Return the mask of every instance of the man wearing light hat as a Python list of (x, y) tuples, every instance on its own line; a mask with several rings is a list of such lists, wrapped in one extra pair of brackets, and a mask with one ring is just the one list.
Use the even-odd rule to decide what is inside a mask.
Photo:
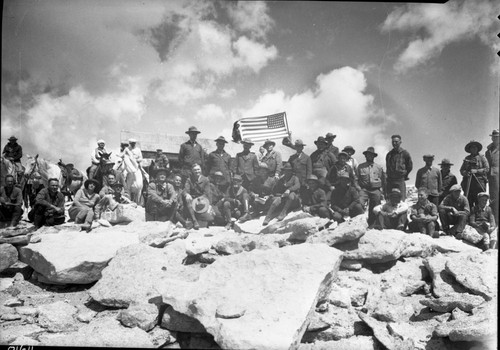
[(108, 153), (105, 147), (105, 142), (102, 138), (97, 141), (98, 146), (91, 155), (91, 160), (92, 164), (89, 170), (89, 179), (94, 179), (95, 177), (95, 173), (101, 161), (102, 157), (104, 153)]
[(455, 175), (451, 173), (451, 166), (453, 165), (449, 159), (445, 158), (444, 158), (441, 163), (438, 164), (441, 168), (442, 185), (442, 189), (440, 194), (439, 197), (439, 203), (443, 202), (442, 201), (449, 193), (450, 188), (454, 185), (458, 183), (457, 179)]
[[(445, 234), (452, 235), (459, 239), (462, 239), (462, 235), (470, 213), (470, 208), (468, 200), (465, 196), (461, 195), (461, 188), (459, 184), (451, 186), (450, 193), (445, 197), (438, 207), (439, 215), (443, 230)], [(449, 225), (453, 225), (451, 229)]]
[(223, 136), (219, 136), (218, 138), (214, 140), (216, 144), (216, 150), (208, 154), (206, 165), (208, 175), (213, 175), (214, 173), (219, 171), (222, 172), (224, 178), (226, 183), (230, 183), (231, 179), (231, 157), (224, 149), (227, 142)]
[(379, 155), (374, 151), (374, 147), (369, 147), (363, 153), (367, 161), (358, 166), (357, 171), (358, 183), (361, 189), (360, 192), (360, 202), (365, 209), (368, 201), (369, 201), (368, 212), (368, 222), (369, 226), (373, 226), (376, 220), (376, 216), (373, 212), (373, 207), (380, 205), (384, 193), (386, 188), (386, 178), (384, 170), (382, 166), (374, 162), (374, 159)]
[(269, 175), (274, 177), (279, 178), (281, 174), (282, 164), (282, 159), (281, 155), (278, 151), (274, 150), (276, 143), (269, 139), (265, 141), (263, 146), (266, 152), (259, 161), (267, 164), (269, 169)]
[(305, 185), (306, 178), (312, 174), (312, 162), (310, 157), (306, 154), (303, 151), (305, 145), (302, 140), (298, 139), (294, 142), (294, 146), (296, 153), (290, 156), (288, 162), (292, 167), (295, 174), (298, 178), (302, 187)]
[[(2, 155), (13, 163), (15, 167), (17, 176), (17, 182), (19, 182), (23, 175), (24, 170), (21, 163), (22, 153), (22, 146), (17, 143), (17, 139), (15, 136), (11, 136), (8, 140), (9, 141), (5, 146), (3, 150)], [(4, 175), (6, 174), (1, 174)]]
[(460, 170), (460, 172), (463, 177), (461, 185), (469, 202), (470, 206), (474, 206), (477, 202), (477, 194), (486, 191), (487, 175), (489, 172), (489, 165), (485, 156), (479, 153), (481, 151), (482, 147), (481, 143), (471, 140), (465, 147), (466, 152), (470, 153), (464, 160)]
[(250, 139), (246, 138), (241, 141), (243, 147), (243, 151), (236, 154), (235, 165), (236, 168), (235, 173), (241, 175), (243, 182), (243, 187), (248, 190), (252, 181), (256, 177), (255, 173), (259, 167), (259, 163), (256, 154), (250, 151), (250, 149), (254, 144)]
[(485, 154), (487, 160), (490, 167), (490, 170), (488, 174), (489, 189), (490, 201), (490, 206), (492, 207), (496, 222), (498, 223), (499, 204), (499, 161), (500, 157), (499, 152), (499, 140), (500, 138), (498, 129), (492, 131), (491, 137), (492, 143), (487, 146), (487, 150)]
[(356, 174), (357, 171), (358, 163), (353, 157), (353, 156), (355, 153), (355, 149), (351, 146), (347, 145), (349, 146), (345, 146), (343, 150), (341, 151), (346, 153), (350, 156), (349, 157), (347, 161), (347, 165), (348, 163)]
[(331, 152), (335, 157), (338, 157), (339, 152), (339, 148), (333, 145), (333, 142), (336, 137), (337, 136), (330, 132), (328, 132), (325, 137), (325, 139), (327, 142), (327, 151)]
[(129, 145), (129, 149), (134, 157), (137, 163), (142, 170), (141, 164), (143, 159), (143, 158), (141, 149), (137, 146), (137, 140), (134, 138), (130, 138), (128, 141)]
[(427, 199), (437, 207), (439, 204), (439, 195), (442, 191), (442, 179), (440, 170), (432, 166), (434, 159), (434, 155), (427, 154), (422, 157), (426, 165), (418, 170), (416, 175), (415, 188), (420, 189), (418, 188), (425, 187), (428, 191), (427, 195), (428, 195)]
[(487, 192), (482, 192), (478, 194), (478, 204), (472, 208), (470, 219), (470, 225), (477, 230), (479, 234), (483, 235), (483, 250), (493, 249), (496, 248), (497, 240), (497, 233), (498, 229), (496, 223), (493, 212), (491, 207), (486, 205), (490, 197)]
[(203, 148), (197, 141), (197, 136), (201, 133), (195, 126), (191, 126), (185, 133), (189, 135), (189, 140), (182, 144), (181, 144), (178, 158), (183, 176), (186, 178), (190, 176), (192, 166), (195, 164), (201, 165), (202, 173), (205, 169), (205, 163), (207, 155)]
[[(200, 226), (198, 222), (198, 217), (197, 217), (193, 208), (193, 203), (196, 199), (200, 197), (204, 197), (210, 206), (211, 198), (212, 198), (211, 187), (209, 179), (202, 174), (202, 170), (200, 165), (195, 163), (192, 167), (191, 175), (186, 181), (184, 189), (185, 206), (192, 221), (194, 229), (198, 230)], [(203, 203), (199, 202), (202, 204), (206, 202), (203, 199)]]

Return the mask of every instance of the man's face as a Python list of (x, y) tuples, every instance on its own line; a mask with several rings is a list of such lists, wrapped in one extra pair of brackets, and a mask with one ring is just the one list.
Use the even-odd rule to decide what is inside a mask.
[(244, 151), (249, 151), (252, 145), (247, 143), (244, 143), (243, 146)]
[(375, 155), (371, 153), (367, 152), (366, 154), (365, 152), (365, 157), (367, 162), (373, 162), (375, 157)]
[(5, 179), (5, 186), (9, 188), (12, 188), (14, 185), (14, 179), (11, 177), (9, 177)]
[(318, 142), (316, 145), (318, 150), (324, 150), (327, 146), (327, 144), (322, 142)]
[(58, 181), (55, 181), (53, 180), (48, 184), (49, 190), (51, 193), (55, 193), (57, 192), (59, 188), (59, 184)]
[(317, 181), (313, 180), (308, 180), (307, 183), (308, 187), (312, 190), (314, 191), (315, 190), (318, 188), (318, 184)]
[(221, 141), (217, 141), (216, 144), (217, 149), (220, 150), (224, 149), (225, 143)]
[(460, 191), (452, 191), (451, 194), (452, 198), (456, 199), (455, 200), (459, 198), (460, 196)]
[(224, 177), (220, 176), (215, 176), (214, 179), (215, 183), (218, 185), (222, 184), (224, 180)]
[(481, 207), (485, 207), (487, 203), (488, 199), (488, 197), (486, 196), (482, 196), (478, 198), (478, 202)]
[(394, 205), (399, 203), (400, 201), (400, 197), (397, 195), (390, 195), (389, 197), (390, 203)]
[(115, 184), (116, 183), (116, 179), (114, 175), (108, 175), (108, 184), (111, 185)]
[(163, 172), (162, 172), (157, 175), (157, 181), (161, 182), (162, 183), (166, 182), (166, 178), (167, 178), (166, 174)]
[(274, 149), (274, 145), (270, 143), (268, 143), (265, 147), (265, 149), (269, 152), (270, 152)]
[(472, 145), (470, 148), (471, 154), (477, 154), (478, 152), (478, 147), (476, 145)]
[(90, 183), (87, 188), (88, 191), (90, 192), (94, 192), (95, 190), (95, 185), (94, 183)]
[(192, 139), (192, 141), (196, 140), (197, 136), (197, 133), (195, 132), (191, 132), (189, 133), (188, 134), (191, 141)]
[(239, 180), (233, 180), (233, 188), (237, 189), (241, 186), (242, 182)]
[(162, 151), (157, 151), (157, 157), (160, 157), (162, 155)]
[(130, 142), (130, 148), (134, 148), (136, 144), (135, 142)]
[(392, 138), (392, 144), (393, 148), (397, 150), (400, 146), (402, 142), (400, 138), (396, 137), (394, 138)]
[(196, 178), (200, 176), (201, 174), (201, 168), (200, 166), (196, 166), (192, 168), (192, 173), (194, 174)]
[(328, 144), (332, 144), (334, 140), (334, 137), (329, 137), (327, 138), (326, 139), (326, 140)]
[(419, 191), (418, 194), (418, 201), (422, 203), (423, 201), (424, 203), (427, 198), (428, 197), (426, 193), (424, 192), (426, 191)]
[(41, 180), (41, 176), (35, 176), (33, 179), (33, 184), (39, 184)]
[(344, 155), (339, 155), (338, 160), (339, 158), (340, 164), (344, 165), (347, 161), (348, 160), (346, 156)]
[(443, 165), (445, 164), (441, 165), (441, 170), (445, 173), (449, 173), (451, 169), (451, 166), (449, 165)]
[(100, 148), (104, 148), (105, 144), (106, 143), (98, 143), (98, 147)]
[(430, 158), (426, 157), (425, 156), (424, 161), (427, 167), (428, 165), (428, 167), (432, 166), (433, 162), (433, 158)]
[(182, 184), (182, 180), (180, 176), (175, 176), (173, 180), (173, 183), (176, 188), (180, 188)]
[(297, 146), (296, 147), (297, 153), (301, 153), (303, 151), (304, 147), (304, 146), (299, 145)]
[(491, 137), (491, 141), (492, 140), (494, 144), (498, 145), (500, 139), (500, 135), (494, 135)]

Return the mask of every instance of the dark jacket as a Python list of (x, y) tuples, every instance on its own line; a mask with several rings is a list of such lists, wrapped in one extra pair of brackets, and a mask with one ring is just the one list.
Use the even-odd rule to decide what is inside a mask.
[(251, 181), (256, 177), (255, 173), (259, 166), (259, 163), (256, 155), (252, 151), (246, 154), (243, 152), (241, 152), (236, 155), (236, 169), (235, 174), (239, 174), (244, 177), (249, 181)]
[(308, 176), (312, 175), (312, 163), (311, 158), (307, 155), (301, 151), (300, 155), (296, 153), (290, 156), (288, 161), (291, 165), (293, 169), (295, 174), (298, 178), (301, 185), (304, 184)]
[(216, 151), (213, 151), (208, 155), (206, 165), (207, 174), (210, 175), (214, 174), (217, 171), (221, 171), (227, 183), (231, 181), (231, 156), (225, 151), (221, 154)]
[(386, 158), (386, 166), (387, 178), (392, 179), (403, 179), (407, 180), (409, 175), (413, 168), (412, 160), (410, 154), (404, 148), (399, 148), (397, 151), (393, 149), (387, 153)]

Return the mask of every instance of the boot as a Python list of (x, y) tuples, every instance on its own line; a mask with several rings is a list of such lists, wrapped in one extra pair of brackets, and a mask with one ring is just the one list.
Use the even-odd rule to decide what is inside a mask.
[(284, 206), (277, 218), (278, 221), (282, 221), (286, 216), (289, 208), (291, 204), (291, 201), (288, 197), (285, 202)]
[(189, 215), (191, 218), (193, 224), (193, 228), (196, 230), (199, 230), (200, 227), (198, 222), (195, 216), (194, 210), (193, 209), (191, 205), (191, 203), (190, 202), (187, 206)]
[(268, 215), (267, 214), (262, 224), (263, 226), (267, 226), (271, 220), (271, 217)]

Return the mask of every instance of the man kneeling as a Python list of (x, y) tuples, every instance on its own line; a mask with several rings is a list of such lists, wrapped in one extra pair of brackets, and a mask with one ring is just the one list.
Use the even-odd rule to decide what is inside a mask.
[(62, 224), (65, 222), (65, 212), (64, 207), (65, 199), (63, 194), (59, 190), (59, 181), (55, 178), (48, 179), (48, 188), (44, 188), (37, 194), (33, 210), (29, 212), (28, 216), (29, 220), (34, 222), (35, 228), (38, 229), (43, 225), (50, 226)]
[(439, 232), (436, 227), (437, 225), (438, 213), (436, 205), (428, 200), (428, 191), (426, 187), (422, 187), (418, 189), (418, 200), (416, 204), (411, 207), (410, 213), (410, 217), (411, 221), (408, 226), (410, 232), (418, 232), (429, 235), (434, 238), (439, 238)]

